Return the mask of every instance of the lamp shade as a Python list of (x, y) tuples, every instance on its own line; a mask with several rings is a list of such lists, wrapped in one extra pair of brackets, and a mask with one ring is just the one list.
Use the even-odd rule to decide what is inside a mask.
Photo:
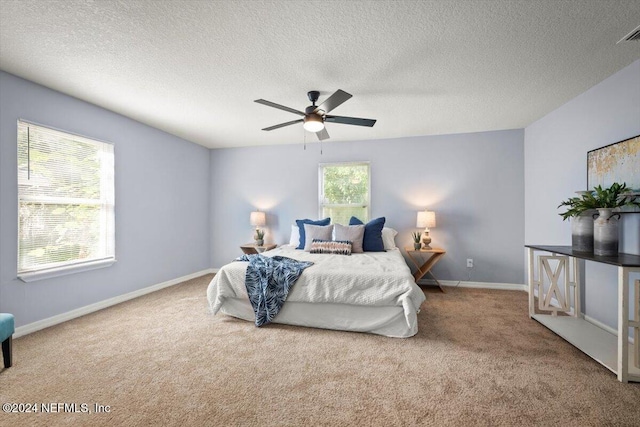
[(266, 216), (265, 212), (257, 211), (253, 211), (250, 215), (250, 224), (253, 226), (265, 226), (266, 224)]
[(417, 214), (417, 219), (416, 228), (431, 228), (436, 227), (436, 221), (435, 212), (426, 210), (424, 211), (419, 211)]

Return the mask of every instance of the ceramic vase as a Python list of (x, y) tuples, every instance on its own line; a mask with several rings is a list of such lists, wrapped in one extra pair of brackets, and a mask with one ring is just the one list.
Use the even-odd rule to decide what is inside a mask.
[(255, 244), (258, 246), (263, 246), (264, 242), (264, 240), (255, 240)]
[(574, 251), (583, 252), (588, 252), (590, 253), (594, 251), (594, 220), (593, 218), (595, 211), (589, 210), (578, 216), (571, 218), (572, 248)]
[(420, 250), (421, 248), (421, 243), (417, 242), (418, 243), (414, 242), (414, 250)]
[(594, 222), (594, 254), (601, 256), (617, 256), (618, 252), (619, 234), (618, 235), (619, 226), (618, 222), (620, 215), (612, 212), (612, 209), (606, 208), (599, 208), (598, 211), (599, 216)]

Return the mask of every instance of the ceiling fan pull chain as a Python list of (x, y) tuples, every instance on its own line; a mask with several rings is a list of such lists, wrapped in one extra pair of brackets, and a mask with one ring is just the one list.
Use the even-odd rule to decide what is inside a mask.
[(303, 131), (304, 145), (304, 151), (306, 151), (306, 133), (303, 127)]

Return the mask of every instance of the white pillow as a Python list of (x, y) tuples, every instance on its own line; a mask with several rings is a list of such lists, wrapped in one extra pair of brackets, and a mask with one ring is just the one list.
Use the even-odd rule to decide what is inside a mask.
[(327, 240), (331, 240), (332, 233), (333, 229), (333, 225), (321, 226), (314, 225), (308, 224), (304, 224), (305, 236), (305, 243), (304, 250), (308, 252), (311, 248), (314, 239)]
[(365, 228), (365, 224), (359, 225), (347, 226), (339, 224), (334, 224), (334, 240), (339, 241), (351, 241), (351, 253), (363, 253), (363, 241)]
[(398, 233), (395, 229), (384, 227), (382, 230), (382, 238), (385, 251), (386, 250), (394, 249), (397, 247), (395, 243), (395, 237)]
[(298, 247), (300, 243), (300, 233), (299, 228), (296, 223), (291, 226), (291, 235), (289, 244), (293, 246), (294, 246), (294, 248)]

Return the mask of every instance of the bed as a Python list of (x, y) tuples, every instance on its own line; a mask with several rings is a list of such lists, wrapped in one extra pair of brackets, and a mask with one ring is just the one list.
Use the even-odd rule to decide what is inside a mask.
[[(382, 252), (355, 253), (349, 256), (329, 254), (315, 254), (296, 249), (290, 245), (284, 245), (262, 254), (270, 257), (278, 255), (302, 261), (311, 261), (315, 263), (302, 273), (289, 293), (286, 301), (273, 322), (283, 324), (329, 329), (372, 333), (397, 338), (411, 337), (418, 332), (417, 313), (426, 296), (417, 285), (399, 250), (395, 248)], [(232, 262), (222, 267), (210, 283), (206, 293), (213, 314), (221, 313), (249, 321), (255, 321), (255, 314), (249, 302), (245, 285), (246, 262)]]

